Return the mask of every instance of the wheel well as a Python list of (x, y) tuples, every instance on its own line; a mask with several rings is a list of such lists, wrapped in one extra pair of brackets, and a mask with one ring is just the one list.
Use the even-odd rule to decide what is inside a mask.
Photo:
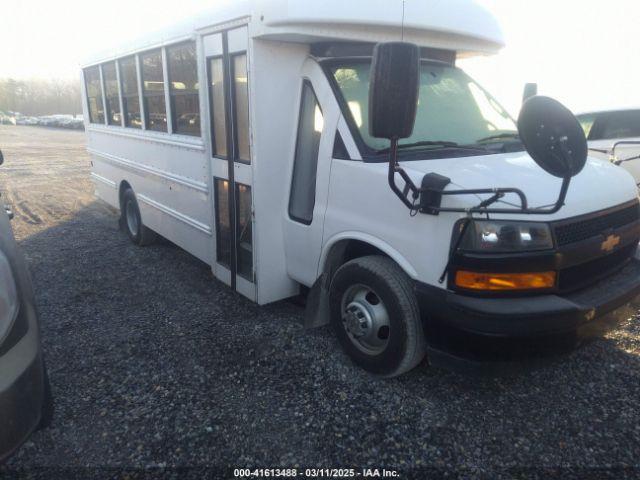
[(352, 239), (339, 241), (331, 247), (326, 259), (323, 271), (326, 280), (330, 281), (336, 271), (343, 265), (348, 262), (357, 258), (374, 255), (384, 256), (390, 258), (387, 254), (378, 248), (364, 241)]
[(359, 258), (366, 256), (377, 255), (388, 257), (388, 255), (381, 250), (374, 246), (365, 242), (357, 240), (346, 240), (347, 244), (344, 251), (343, 263)]
[(129, 183), (125, 180), (120, 183), (119, 192), (119, 204), (122, 211), (125, 190), (132, 189), (132, 188)]

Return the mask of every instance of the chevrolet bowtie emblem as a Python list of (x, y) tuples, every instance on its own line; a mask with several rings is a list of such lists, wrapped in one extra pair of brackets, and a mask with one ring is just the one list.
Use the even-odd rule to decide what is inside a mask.
[(611, 252), (620, 244), (621, 240), (620, 236), (614, 235), (610, 235), (601, 245), (601, 250), (607, 252)]

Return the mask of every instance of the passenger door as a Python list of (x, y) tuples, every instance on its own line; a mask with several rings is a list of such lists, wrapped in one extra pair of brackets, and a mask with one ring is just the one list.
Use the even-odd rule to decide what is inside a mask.
[(284, 222), (287, 269), (290, 276), (302, 284), (311, 285), (316, 281), (322, 245), (324, 221), (329, 192), (329, 184), (332, 156), (339, 117), (339, 108), (328, 81), (317, 62), (308, 59), (303, 67), (300, 85), (298, 123), (295, 141), (294, 156), (291, 167), (289, 199), (288, 207)]
[(202, 37), (207, 81), (213, 181), (216, 246), (214, 272), (217, 278), (252, 300), (256, 298), (253, 245), (252, 160), (249, 124), (249, 103), (248, 32), (246, 26)]

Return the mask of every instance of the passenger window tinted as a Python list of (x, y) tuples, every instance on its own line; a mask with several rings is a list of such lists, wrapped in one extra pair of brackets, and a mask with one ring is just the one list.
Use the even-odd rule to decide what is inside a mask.
[(129, 57), (124, 59), (120, 60), (120, 74), (122, 87), (123, 107), (123, 114), (126, 127), (137, 128), (142, 128), (142, 123), (140, 109), (140, 101), (138, 87), (138, 81), (135, 57)]
[(103, 81), (104, 79), (106, 105), (107, 121), (109, 125), (121, 125), (120, 104), (120, 96), (115, 61), (102, 65)]
[(229, 203), (229, 181), (215, 178), (215, 201), (216, 239), (217, 261), (220, 264), (230, 268), (231, 262), (231, 227)]
[(209, 93), (211, 105), (212, 133), (213, 152), (215, 156), (226, 157), (228, 153), (227, 146), (227, 138), (225, 108), (224, 77), (223, 58), (214, 58), (209, 61)]
[(199, 87), (197, 69), (196, 49), (194, 41), (167, 48), (170, 91), (172, 106), (172, 117), (174, 133), (196, 136), (200, 136), (200, 116), (198, 91)]
[(143, 86), (143, 92), (145, 105), (146, 126), (148, 130), (167, 132), (167, 118), (164, 85), (164, 75), (162, 63), (162, 55), (160, 49), (141, 55), (141, 63)]
[(88, 68), (84, 70), (85, 84), (88, 106), (90, 123), (104, 124), (104, 109), (99, 67), (94, 67)]
[(617, 139), (635, 137), (640, 137), (640, 110), (635, 111), (629, 110), (631, 111), (625, 111), (613, 112), (606, 115), (606, 120), (603, 127), (603, 131), (601, 135), (601, 139)]
[(250, 281), (253, 282), (253, 260), (252, 237), (252, 210), (251, 187), (239, 184), (236, 187), (237, 222), (236, 223), (237, 228), (236, 232), (237, 244), (237, 274)]
[(315, 206), (316, 188), (316, 176), (320, 142), (324, 126), (323, 115), (314, 92), (310, 84), (305, 82), (303, 89), (294, 165), (289, 207), (289, 213), (291, 218), (302, 223), (311, 224), (313, 219), (313, 211)]
[(235, 98), (235, 115), (237, 132), (238, 152), (238, 159), (245, 161), (250, 162), (251, 158), (250, 148), (249, 125), (249, 110), (248, 87), (247, 55), (244, 54), (233, 57), (234, 80)]

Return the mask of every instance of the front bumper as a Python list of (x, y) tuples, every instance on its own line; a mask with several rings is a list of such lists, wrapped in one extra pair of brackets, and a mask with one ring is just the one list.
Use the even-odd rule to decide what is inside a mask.
[(520, 372), (524, 368), (544, 365), (557, 356), (569, 352), (588, 339), (598, 337), (621, 322), (632, 317), (640, 306), (636, 301), (640, 294), (640, 260), (634, 258), (624, 267), (616, 273), (588, 288), (568, 295), (545, 295), (534, 297), (504, 298), (480, 298), (467, 296), (421, 284), (416, 284), (416, 292), (420, 307), (427, 339), (429, 360), (432, 365), (470, 373), (497, 374)]
[(428, 322), (441, 323), (469, 333), (486, 336), (515, 337), (525, 337), (566, 332), (574, 330), (627, 304), (640, 295), (640, 260), (634, 258), (616, 273), (587, 288), (575, 293), (564, 295), (553, 294), (537, 296), (510, 298), (487, 298), (473, 297), (439, 289), (422, 284), (416, 284), (416, 291), (421, 309)]

